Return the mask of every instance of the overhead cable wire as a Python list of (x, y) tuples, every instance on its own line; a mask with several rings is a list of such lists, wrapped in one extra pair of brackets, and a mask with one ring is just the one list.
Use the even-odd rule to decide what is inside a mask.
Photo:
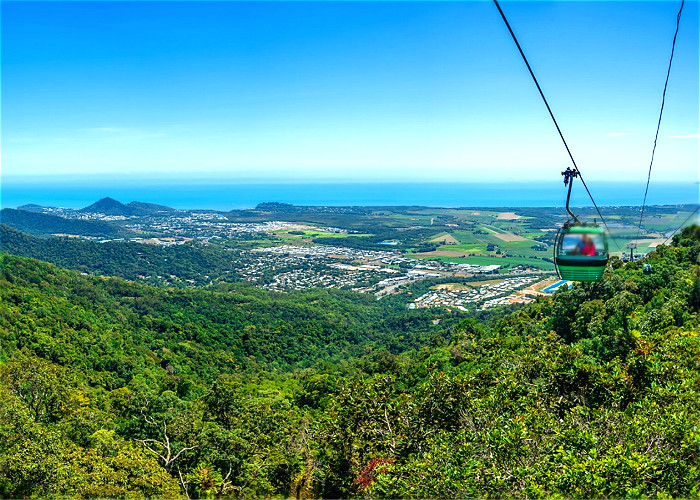
[(651, 155), (651, 159), (648, 171), (648, 176), (642, 205), (636, 239), (638, 241), (641, 230), (647, 197), (654, 158), (664, 107), (667, 88), (674, 55), (676, 42), (679, 29), (680, 22), (685, 0), (682, 0), (677, 16), (675, 33), (673, 39), (672, 46), (665, 83), (663, 90), (661, 106)]
[(693, 212), (690, 213), (686, 219), (682, 222), (680, 226), (671, 233), (661, 245), (665, 245), (671, 237), (673, 237), (676, 232), (683, 228), (686, 223), (697, 213), (700, 208), (700, 205), (698, 205)]
[(610, 231), (606, 222), (589, 189), (585, 182), (555, 117), (538, 81), (525, 55), (523, 50), (516, 37), (498, 1), (499, 0), (493, 0), (512, 38), (515, 43), (540, 94), (545, 105), (556, 128), (575, 169), (587, 193), (607, 231), (611, 236), (619, 250), (621, 249)]

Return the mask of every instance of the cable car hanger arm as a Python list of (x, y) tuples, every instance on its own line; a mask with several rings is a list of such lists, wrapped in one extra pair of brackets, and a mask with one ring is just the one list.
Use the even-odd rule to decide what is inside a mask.
[(571, 169), (569, 166), (567, 169), (561, 173), (564, 177), (564, 182), (565, 188), (568, 183), (568, 189), (566, 201), (566, 209), (568, 213), (573, 219), (575, 223), (580, 223), (580, 221), (576, 215), (571, 211), (569, 206), (570, 202), (570, 198), (573, 184), (573, 179), (579, 176), (578, 170)]

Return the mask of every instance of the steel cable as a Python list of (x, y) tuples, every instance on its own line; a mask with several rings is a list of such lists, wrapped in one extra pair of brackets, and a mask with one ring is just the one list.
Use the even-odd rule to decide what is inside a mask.
[(621, 250), (610, 230), (585, 181), (577, 165), (549, 104), (531, 67), (498, 1), (499, 0), (493, 0), (507, 28), (521, 55), (549, 113), (576, 171), (584, 187), (608, 233), (614, 241), (617, 248)]
[(680, 226), (671, 233), (661, 245), (665, 245), (672, 236), (679, 230), (690, 220), (693, 215), (697, 213), (700, 208), (700, 205), (698, 205), (693, 212), (690, 213), (686, 219), (682, 222)]
[(637, 234), (635, 240), (638, 240), (640, 235), (648, 192), (653, 162), (663, 113), (667, 88), (672, 64), (675, 50), (676, 41), (679, 29), (680, 20), (684, 5), (685, 0), (682, 0), (680, 8), (677, 15), (675, 33), (673, 38), (672, 47), (665, 83), (663, 90), (661, 106), (651, 155), (651, 159), (648, 171), (648, 176), (640, 216)]

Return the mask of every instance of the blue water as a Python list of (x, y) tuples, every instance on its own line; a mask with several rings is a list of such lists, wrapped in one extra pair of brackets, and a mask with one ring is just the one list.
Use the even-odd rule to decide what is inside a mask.
[(543, 292), (548, 293), (553, 293), (560, 287), (566, 283), (567, 283), (567, 280), (561, 280), (549, 286), (544, 289), (543, 288)]
[[(414, 205), (438, 207), (512, 207), (563, 206), (566, 193), (562, 182), (516, 183), (386, 183), (237, 183), (230, 181), (220, 184), (209, 182), (195, 183), (155, 181), (144, 182), (110, 180), (68, 181), (64, 182), (20, 181), (4, 178), (0, 190), (0, 207), (13, 208), (29, 203), (70, 208), (82, 208), (107, 195), (122, 202), (139, 201), (161, 204), (181, 209), (204, 209), (227, 210), (253, 207), (262, 202), (282, 202), (300, 205), (342, 206), (363, 206)], [(587, 181), (598, 205), (641, 205), (644, 191), (644, 184)], [(651, 183), (647, 204), (675, 204), (698, 203), (698, 183)], [(581, 185), (576, 184), (571, 206), (588, 206), (590, 202)]]

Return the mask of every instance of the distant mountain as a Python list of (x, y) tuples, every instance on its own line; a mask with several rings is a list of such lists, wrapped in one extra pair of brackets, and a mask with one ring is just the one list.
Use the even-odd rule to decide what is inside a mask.
[(255, 208), (256, 210), (285, 212), (288, 211), (295, 211), (297, 207), (292, 204), (279, 202), (263, 202), (258, 204)]
[(18, 210), (22, 210), (26, 211), (42, 213), (46, 210), (49, 209), (54, 209), (57, 207), (49, 207), (43, 206), (36, 204), (26, 204), (21, 206), (17, 207)]
[(110, 197), (106, 197), (78, 211), (85, 213), (98, 213), (106, 215), (119, 216), (137, 216), (150, 215), (167, 212), (174, 212), (176, 209), (162, 205), (133, 201), (127, 204), (124, 204)]
[(166, 206), (157, 204), (142, 202), (133, 201), (125, 205), (126, 206), (143, 211), (147, 213), (151, 213), (176, 212), (177, 210), (173, 208)]
[(108, 238), (125, 237), (134, 234), (129, 231), (104, 221), (94, 221), (74, 219), (68, 219), (57, 216), (25, 210), (11, 209), (2, 209), (0, 213), (0, 222), (23, 232), (37, 236), (47, 236), (57, 234), (63, 234), (98, 237)]
[(98, 213), (106, 215), (130, 216), (137, 215), (143, 215), (143, 212), (137, 208), (130, 207), (110, 197), (105, 197), (90, 205), (79, 210), (80, 212), (87, 213)]

